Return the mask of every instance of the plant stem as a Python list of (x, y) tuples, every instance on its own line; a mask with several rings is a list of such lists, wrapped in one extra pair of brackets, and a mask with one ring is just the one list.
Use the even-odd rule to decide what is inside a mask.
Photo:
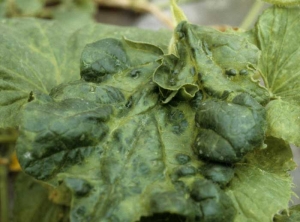
[(95, 3), (99, 5), (110, 7), (117, 7), (121, 8), (128, 9), (139, 12), (145, 12), (153, 14), (153, 15), (161, 21), (168, 27), (173, 30), (173, 22), (171, 18), (165, 14), (164, 13), (159, 7), (147, 1), (138, 2), (136, 3), (132, 0), (113, 0), (115, 1), (109, 0), (94, 0)]
[(9, 213), (8, 200), (8, 196), (7, 177), (7, 165), (3, 164), (0, 164), (0, 208), (0, 221), (3, 222), (8, 222)]
[(256, 19), (262, 8), (264, 4), (261, 0), (256, 0), (251, 8), (249, 12), (245, 18), (240, 26), (240, 28), (245, 30), (249, 29), (252, 24)]

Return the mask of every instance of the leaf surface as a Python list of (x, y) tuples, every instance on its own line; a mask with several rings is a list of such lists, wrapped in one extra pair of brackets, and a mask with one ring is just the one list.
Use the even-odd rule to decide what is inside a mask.
[(268, 131), (269, 135), (284, 139), (296, 145), (300, 146), (300, 138), (298, 135), (299, 127), (300, 83), (300, 68), (298, 63), (298, 59), (300, 55), (300, 46), (297, 41), (300, 29), (299, 10), (298, 8), (285, 8), (273, 7), (273, 8), (266, 10), (260, 18), (256, 26), (256, 31), (258, 44), (262, 52), (261, 60), (259, 65), (267, 87), (278, 99), (277, 101), (272, 101), (267, 107), (268, 125), (269, 123)]
[(281, 100), (274, 100), (269, 103), (266, 108), (267, 112), (267, 118), (268, 128), (267, 133), (278, 138), (281, 138), (297, 146), (300, 146), (300, 137), (298, 133), (300, 129), (300, 106)]
[(46, 186), (37, 181), (31, 177), (21, 172), (17, 177), (14, 188), (14, 196), (15, 194), (14, 203), (14, 215), (13, 222), (30, 222), (34, 221), (49, 222), (69, 222), (69, 210), (67, 206), (59, 205), (52, 202), (49, 198), (49, 191)]
[(22, 20), (17, 19), (3, 20), (0, 25), (1, 32), (0, 37), (1, 42), (0, 51), (0, 111), (1, 117), (0, 127), (16, 126), (20, 121), (18, 114), (19, 109), (29, 98), (30, 91), (37, 91), (45, 93), (49, 93), (52, 88), (62, 83), (80, 78), (80, 67), (79, 62), (81, 52), (86, 44), (100, 39), (104, 37), (113, 37), (122, 38), (122, 36), (127, 36), (136, 41), (141, 40), (145, 42), (153, 42), (149, 36), (156, 37), (161, 39), (161, 47), (165, 49), (169, 37), (169, 33), (164, 31), (160, 32), (143, 31), (135, 32), (136, 29), (120, 28), (109, 26), (94, 24), (87, 25), (83, 28), (71, 26), (67, 28), (55, 22), (32, 19), (26, 19)]
[[(258, 149), (264, 138), (264, 107), (260, 105), (269, 99), (266, 90), (251, 80), (259, 50), (244, 39), (233, 34), (226, 36), (208, 29), (207, 46), (197, 46), (197, 37), (202, 41), (207, 37), (197, 28), (182, 22), (177, 28), (192, 41), (182, 40), (179, 55), (167, 55), (166, 48), (160, 44), (155, 44), (155, 40), (139, 42), (140, 33), (136, 32), (130, 35), (130, 39), (117, 37), (114, 29), (107, 33), (107, 38), (98, 40), (101, 30), (95, 30), (90, 27), (77, 31), (77, 35), (97, 39), (84, 48), (80, 62), (81, 79), (61, 84), (51, 89), (50, 94), (37, 91), (33, 92), (28, 103), (23, 107), (21, 130), (17, 145), (17, 152), (20, 163), (25, 172), (61, 190), (68, 190), (71, 200), (66, 198), (70, 207), (70, 217), (72, 221), (147, 221), (157, 219), (178, 218), (178, 220), (211, 222), (226, 221), (240, 221), (245, 218), (255, 221), (258, 216), (243, 210), (253, 206), (252, 200), (243, 196), (247, 192), (258, 199), (256, 209), (265, 221), (269, 221), (278, 210), (285, 207), (290, 196), (290, 180), (285, 171), (290, 169), (285, 156), (281, 157), (283, 161), (271, 161), (272, 152), (258, 162), (253, 160), (263, 152)], [(241, 162), (235, 163), (230, 160), (223, 165), (207, 157), (203, 158), (196, 146), (198, 135), (205, 121), (211, 130), (231, 127), (229, 131), (221, 134), (236, 146)], [(225, 41), (216, 52), (215, 59), (210, 66), (204, 66), (205, 61), (210, 57), (209, 45), (211, 36)], [(165, 84), (172, 74), (169, 70), (181, 63), (185, 64), (178, 74), (177, 89), (168, 89)], [(229, 78), (225, 71), (226, 65), (232, 65), (236, 68), (247, 67), (250, 75)], [(206, 60), (198, 60), (205, 73), (198, 79), (186, 71), (196, 60), (197, 56)], [(211, 99), (220, 105), (220, 115), (208, 106), (210, 112), (204, 117), (198, 113), (206, 111), (205, 106)], [(189, 85), (195, 86), (195, 94), (191, 93), (189, 98), (176, 94), (185, 87), (189, 93)], [(282, 140), (267, 143), (276, 146), (276, 150), (290, 149)], [(221, 56), (223, 50), (227, 51), (229, 59), (222, 63)], [(213, 82), (214, 81), (224, 85), (220, 92)], [(253, 156), (242, 158), (250, 150), (255, 150)], [(216, 145), (215, 140), (205, 138), (207, 144)], [(267, 207), (259, 206), (261, 198), (266, 202)], [(255, 181), (249, 189), (251, 176), (255, 177)], [(229, 90), (229, 95), (222, 97), (223, 90)], [(250, 149), (240, 144), (251, 142)], [(288, 166), (280, 171), (277, 164)], [(274, 189), (282, 190), (281, 194), (274, 193)], [(197, 47), (195, 53), (190, 53), (192, 47)], [(245, 86), (240, 82), (245, 76)], [(243, 49), (246, 44), (252, 50)], [(274, 196), (279, 197), (271, 205)], [(270, 183), (272, 190), (266, 191)], [(233, 39), (240, 41), (236, 46)], [(223, 148), (224, 153), (231, 151)], [(245, 118), (249, 124), (243, 124)], [(206, 54), (199, 53), (206, 49)], [(240, 130), (246, 133), (237, 134)], [(261, 161), (269, 164), (261, 165)], [(256, 194), (255, 189), (262, 192)], [(272, 169), (279, 169), (275, 173)], [(223, 123), (218, 125), (220, 119)], [(246, 135), (251, 130), (250, 136)]]
[(300, 29), (299, 8), (287, 8), (273, 7), (266, 10), (259, 19), (256, 25), (256, 32), (259, 48), (261, 49), (262, 53), (260, 61), (260, 69), (265, 79), (265, 83), (267, 87), (272, 93), (286, 101), (296, 101), (299, 105), (300, 99), (299, 95), (300, 83), (300, 68), (298, 63), (298, 59), (300, 54), (300, 46), (297, 40), (300, 36)]
[(293, 155), (289, 146), (287, 143), (280, 139), (270, 137), (265, 141), (268, 147), (265, 149), (255, 151), (246, 156), (246, 163), (236, 165), (235, 172), (235, 176), (230, 183), (226, 193), (231, 197), (238, 212), (235, 221), (259, 221), (266, 222), (271, 221), (273, 217), (279, 210), (288, 208), (288, 203), (291, 196), (291, 179), (286, 171), (293, 170), (296, 166), (292, 159)]
[(300, 220), (300, 205), (296, 205), (291, 207), (287, 210), (285, 210), (279, 214), (275, 216), (274, 221), (275, 222), (296, 222)]
[(267, 103), (269, 95), (266, 89), (262, 87), (258, 87), (258, 83), (251, 78), (255, 72), (260, 52), (256, 46), (248, 42), (244, 36), (233, 32), (223, 33), (211, 28), (202, 27), (190, 24), (185, 21), (179, 24), (174, 31), (174, 42), (171, 46), (174, 50), (173, 54), (164, 56), (162, 65), (156, 71), (154, 75), (154, 81), (162, 88), (168, 92), (164, 96), (167, 102), (178, 92), (180, 96), (186, 99), (191, 99), (200, 89), (210, 96), (226, 99), (228, 97), (233, 97), (238, 94), (244, 92), (248, 93), (261, 103)]
[(298, 0), (263, 0), (263, 1), (273, 4), (281, 6), (295, 6), (300, 5), (300, 1)]

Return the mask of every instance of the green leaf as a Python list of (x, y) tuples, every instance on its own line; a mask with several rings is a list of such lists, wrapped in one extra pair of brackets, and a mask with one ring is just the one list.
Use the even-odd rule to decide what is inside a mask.
[(37, 15), (43, 8), (44, 4), (44, 0), (27, 0), (26, 2), (21, 0), (14, 0), (12, 1), (6, 1), (8, 2), (7, 4), (11, 7), (9, 8), (14, 8), (14, 12), (18, 14), (21, 14), (25, 16), (30, 16)]
[(260, 68), (265, 81), (266, 86), (275, 96), (280, 97), (285, 101), (293, 101), (300, 105), (300, 67), (298, 63), (298, 59), (300, 55), (300, 46), (297, 41), (300, 37), (300, 31), (299, 8), (284, 8), (274, 7), (265, 11), (259, 19), (258, 23), (256, 25), (256, 33), (259, 47), (262, 53), (260, 61)]
[(8, 127), (17, 125), (20, 121), (18, 113), (19, 109), (29, 98), (30, 91), (37, 91), (45, 93), (49, 93), (52, 88), (64, 82), (68, 82), (80, 78), (79, 67), (79, 61), (81, 52), (86, 44), (100, 39), (104, 37), (113, 37), (122, 38), (122, 36), (127, 36), (136, 41), (140, 40), (151, 43), (160, 37), (160, 48), (166, 50), (170, 34), (167, 31), (155, 32), (145, 30), (137, 32), (135, 28), (116, 28), (112, 26), (93, 24), (87, 25), (83, 28), (72, 26), (67, 28), (55, 22), (31, 19), (14, 19), (10, 20), (3, 20), (0, 24), (1, 34), (0, 39), (1, 43), (0, 50), (0, 71), (1, 75), (0, 84), (0, 114), (1, 116), (0, 127)]
[[(159, 48), (147, 44), (109, 38), (86, 46), (82, 56), (82, 76), (87, 82), (81, 80), (58, 86), (51, 91), (50, 96), (43, 94), (33, 94), (32, 101), (25, 105), (21, 135), (17, 146), (20, 162), (25, 171), (34, 177), (52, 184), (68, 188), (72, 194), (70, 220), (83, 221), (88, 219), (106, 221), (114, 220), (125, 221), (137, 221), (141, 218), (157, 214), (175, 214), (193, 221), (197, 218), (207, 221), (233, 221), (235, 212), (230, 200), (218, 186), (203, 178), (197, 169), (202, 163), (192, 149), (195, 112), (191, 106), (183, 104), (160, 106), (158, 88), (151, 80), (157, 65), (157, 53), (162, 54)], [(138, 77), (131, 74), (138, 69), (140, 71)]]
[(235, 97), (230, 103), (213, 99), (211, 100), (207, 100), (198, 107), (195, 120), (199, 128), (196, 141), (195, 142), (195, 148), (201, 157), (211, 159), (209, 160), (226, 163), (238, 162), (247, 153), (259, 147), (262, 147), (263, 143), (266, 126), (266, 114), (264, 108), (248, 94), (243, 93)]
[(287, 210), (285, 210), (279, 214), (274, 216), (274, 222), (296, 222), (300, 220), (300, 205), (297, 205), (293, 206)]
[(14, 222), (31, 222), (35, 221), (48, 222), (69, 222), (69, 208), (66, 206), (56, 204), (49, 200), (49, 190), (46, 186), (35, 180), (31, 177), (23, 173), (20, 173), (15, 181), (14, 192), (15, 197), (14, 200)]
[(267, 113), (267, 119), (268, 127), (267, 134), (279, 138), (281, 138), (297, 146), (300, 146), (300, 136), (298, 133), (300, 129), (300, 109), (299, 105), (291, 103), (281, 100), (274, 100), (269, 103), (266, 107)]
[(0, 18), (4, 17), (6, 12), (6, 5), (4, 1), (2, 0), (0, 0)]
[(56, 1), (50, 0), (27, 0), (26, 2), (21, 0), (3, 0), (3, 10), (6, 12), (0, 17), (36, 17), (50, 19), (55, 19), (61, 22), (74, 25), (77, 23), (77, 28), (79, 24), (86, 24), (93, 21), (93, 15), (95, 11), (95, 7), (93, 2), (88, 0), (81, 0), (77, 1), (73, 0), (60, 0)]
[(212, 96), (224, 99), (228, 97), (232, 97), (245, 91), (261, 103), (267, 103), (269, 95), (266, 89), (258, 86), (258, 83), (252, 79), (252, 75), (256, 72), (256, 67), (258, 62), (259, 52), (256, 46), (248, 42), (247, 38), (237, 32), (233, 32), (223, 33), (211, 28), (200, 27), (186, 22), (181, 22), (174, 31), (175, 42), (173, 43), (176, 49), (176, 56), (172, 54), (164, 56), (162, 65), (156, 71), (154, 75), (154, 81), (162, 88), (167, 91), (163, 93), (166, 102), (170, 101), (177, 93), (185, 99), (190, 99), (195, 96), (196, 92), (202, 89), (208, 96)]
[(264, 1), (275, 5), (284, 6), (293, 6), (297, 5), (296, 6), (300, 5), (300, 0), (262, 0)]
[(173, 17), (174, 21), (175, 20), (177, 26), (180, 22), (184, 21), (187, 21), (187, 19), (184, 13), (181, 8), (177, 5), (177, 1), (175, 0), (171, 0), (171, 9)]
[(235, 176), (229, 185), (226, 192), (234, 203), (237, 213), (235, 221), (257, 221), (266, 222), (271, 221), (273, 217), (279, 210), (288, 208), (288, 203), (291, 196), (291, 189), (292, 181), (287, 171), (289, 170), (293, 170), (296, 166), (292, 159), (293, 155), (289, 146), (287, 143), (280, 139), (270, 137), (265, 141), (268, 146), (267, 149), (257, 150), (246, 157), (246, 163), (237, 164), (235, 170)]
[[(180, 23), (174, 34), (180, 36), (181, 30), (188, 40), (178, 40), (178, 56), (166, 55), (167, 46), (155, 44), (155, 40), (148, 41), (144, 31), (134, 31), (129, 40), (121, 37), (123, 33), (112, 28), (105, 38), (86, 45), (82, 53), (80, 66), (82, 79), (64, 83), (53, 88), (49, 94), (37, 91), (32, 92), (29, 103), (24, 105), (21, 119), (20, 136), (17, 142), (17, 152), (20, 163), (25, 172), (60, 190), (67, 190), (66, 205), (70, 205), (70, 217), (72, 221), (149, 221), (173, 219), (192, 221), (217, 222), (246, 221), (238, 219), (249, 218), (254, 221), (258, 216), (242, 210), (256, 206), (259, 215), (263, 215), (261, 221), (269, 221), (278, 210), (285, 207), (289, 198), (291, 182), (284, 169), (279, 172), (274, 172), (252, 160), (251, 153), (246, 162), (234, 163), (231, 158), (221, 167), (215, 165), (214, 160), (207, 155), (204, 159), (197, 147), (198, 142), (205, 142), (214, 146), (219, 146), (212, 138), (197, 140), (202, 128), (216, 129), (219, 134), (233, 144), (235, 151), (242, 160), (248, 150), (256, 150), (253, 158), (262, 155), (263, 151), (258, 149), (264, 138), (264, 109), (259, 103), (265, 103), (268, 99), (267, 91), (252, 80), (259, 51), (242, 37), (231, 33), (224, 34), (208, 29), (205, 36), (205, 29), (195, 27), (186, 23)], [(177, 89), (168, 89), (165, 84), (172, 74), (171, 68), (184, 64), (180, 70)], [(88, 27), (76, 32), (80, 37), (84, 36), (90, 39), (104, 30), (94, 30)], [(269, 162), (272, 169), (279, 168), (271, 155), (264, 155), (261, 161)], [(202, 70), (204, 74), (194, 78), (188, 70), (191, 64), (197, 64), (195, 71)], [(212, 53), (208, 46), (219, 41), (211, 39), (220, 37), (221, 44), (212, 51), (216, 54), (214, 61), (210, 57)], [(280, 140), (275, 140), (273, 150), (290, 149)], [(225, 68), (228, 64), (236, 70), (247, 69), (248, 75), (243, 73), (233, 76), (233, 70)], [(276, 152), (281, 167), (287, 160)], [(195, 86), (195, 93), (188, 96), (189, 90), (188, 84)], [(206, 113), (207, 109), (201, 109), (214, 100), (214, 106)], [(226, 52), (230, 59), (223, 63), (220, 56)], [(200, 47), (196, 41), (198, 37), (200, 42), (206, 38), (208, 43)], [(255, 206), (247, 196), (259, 198)], [(229, 90), (224, 97), (222, 89)], [(227, 153), (231, 151), (225, 148), (221, 151)], [(277, 194), (273, 191), (277, 189), (283, 192)], [(255, 180), (250, 183), (251, 176), (255, 176)], [(249, 189), (250, 195), (243, 196)], [(275, 204), (270, 204), (276, 196)], [(257, 194), (254, 189), (263, 191)], [(139, 41), (144, 36), (144, 43)], [(207, 65), (206, 60), (213, 62)], [(220, 82), (216, 86), (212, 82)], [(266, 141), (270, 146), (274, 143)], [(227, 168), (230, 173), (224, 173)], [(238, 62), (234, 63), (234, 56)]]
[(266, 10), (260, 18), (256, 26), (256, 32), (258, 44), (262, 52), (260, 63), (260, 68), (265, 81), (266, 87), (280, 100), (272, 101), (267, 107), (268, 125), (268, 134), (288, 141), (299, 146), (300, 144), (300, 137), (298, 136), (299, 128), (299, 120), (300, 112), (299, 108), (300, 102), (300, 71), (298, 59), (300, 55), (300, 48), (297, 40), (300, 32), (299, 8), (285, 8), (273, 7), (273, 8)]

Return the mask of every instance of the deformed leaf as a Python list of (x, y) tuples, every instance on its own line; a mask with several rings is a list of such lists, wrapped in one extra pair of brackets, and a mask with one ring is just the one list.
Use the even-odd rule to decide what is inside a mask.
[[(137, 43), (126, 40), (121, 41), (117, 39), (107, 38), (88, 45), (85, 48), (82, 54), (81, 69), (81, 75), (84, 80), (98, 83), (102, 81), (107, 78), (111, 78), (111, 74), (123, 72), (127, 72), (133, 79), (137, 79), (143, 76), (153, 77), (151, 71), (156, 69), (159, 65), (156, 61), (163, 55), (163, 51), (156, 46), (144, 43)], [(156, 65), (149, 70), (145, 70), (145, 66), (146, 67), (152, 63)], [(146, 71), (146, 75), (142, 73)]]
[[(166, 55), (165, 43), (156, 44), (145, 35), (145, 42), (140, 42), (141, 35), (145, 32), (133, 32), (130, 39), (119, 37), (126, 34), (127, 30), (116, 34), (114, 28), (109, 29), (106, 39), (94, 37), (102, 32), (92, 27), (88, 27), (77, 31), (73, 43), (85, 38), (97, 41), (87, 45), (82, 54), (81, 63), (81, 79), (55, 86), (49, 94), (33, 90), (28, 103), (23, 106), (20, 134), (17, 144), (18, 159), (25, 172), (57, 188), (58, 191), (67, 190), (66, 200), (55, 199), (56, 203), (70, 206), (70, 221), (120, 222), (149, 221), (175, 219), (191, 222), (245, 221), (252, 220), (269, 221), (279, 209), (285, 208), (291, 192), (290, 188), (291, 182), (286, 173), (290, 166), (285, 156), (279, 157), (283, 161), (273, 161), (265, 165), (252, 161), (251, 154), (244, 156), (248, 150), (256, 149), (254, 156), (262, 154), (258, 149), (262, 144), (264, 137), (264, 108), (261, 104), (268, 102), (268, 92), (251, 79), (255, 71), (259, 51), (242, 36), (206, 30), (209, 37), (205, 36), (205, 30), (183, 22), (175, 30), (178, 54), (174, 55)], [(237, 148), (240, 162), (236, 163), (234, 158), (229, 159), (224, 166), (212, 164), (195, 152), (195, 142), (201, 128), (208, 129), (222, 128), (222, 135)], [(277, 147), (269, 156), (261, 157), (260, 161), (267, 162), (274, 156), (280, 156), (276, 151), (290, 148), (280, 140), (266, 143)], [(179, 69), (174, 88), (168, 86), (177, 65)], [(214, 107), (220, 107), (228, 105), (224, 114)], [(229, 57), (224, 64), (220, 58), (223, 53)], [(213, 49), (218, 37), (223, 44)], [(207, 143), (214, 144), (215, 140), (205, 138)], [(212, 100), (214, 106), (205, 108)], [(207, 37), (207, 45), (201, 42)], [(277, 164), (285, 166), (281, 171)], [(229, 169), (230, 173), (226, 174), (224, 169)], [(230, 152), (224, 148), (222, 152)], [(215, 86), (213, 82), (220, 83)]]
[[(122, 87), (121, 83), (125, 84), (132, 79), (125, 70), (113, 74), (114, 78), (104, 78), (100, 84), (77, 81), (70, 87), (68, 83), (53, 89), (51, 96), (34, 94), (33, 100), (25, 106), (21, 135), (18, 141), (17, 149), (20, 162), (24, 170), (35, 177), (49, 182), (54, 185), (59, 184), (68, 188), (72, 194), (70, 218), (75, 221), (100, 221), (122, 221), (126, 222), (137, 221), (142, 217), (146, 217), (158, 214), (174, 214), (185, 218), (190, 221), (232, 221), (235, 215), (235, 211), (230, 200), (223, 191), (211, 182), (203, 179), (197, 169), (202, 163), (192, 151), (193, 132), (195, 113), (192, 108), (184, 104), (160, 106), (157, 87), (147, 79), (153, 73), (149, 72), (143, 73), (147, 78), (141, 77), (147, 84), (142, 87)], [(212, 185), (213, 189), (209, 201), (204, 196), (201, 200), (201, 187), (209, 190)], [(193, 186), (194, 198), (188, 196), (192, 195), (188, 188)], [(111, 85), (120, 85), (115, 89)], [(92, 85), (95, 90), (88, 90)], [(120, 84), (115, 80), (120, 78)]]
[(300, 109), (299, 105), (288, 102), (281, 100), (273, 100), (266, 106), (267, 114), (267, 124), (268, 122), (267, 134), (279, 138), (281, 138), (297, 146), (300, 146), (300, 136), (298, 133), (300, 130)]
[(190, 99), (195, 96), (196, 92), (202, 88), (207, 95), (225, 99), (229, 96), (233, 97), (237, 94), (244, 92), (248, 93), (261, 103), (267, 103), (269, 95), (267, 90), (259, 86), (252, 78), (253, 73), (255, 72), (258, 61), (259, 51), (256, 46), (248, 42), (246, 38), (236, 33), (223, 33), (211, 28), (200, 27), (195, 25), (190, 24), (185, 21), (180, 23), (176, 28), (174, 32), (175, 43), (173, 43), (176, 50), (175, 56), (174, 54), (164, 56), (162, 64), (155, 72), (153, 80), (163, 89), (169, 91), (169, 93), (164, 93), (166, 103), (178, 92), (185, 99)]
[(161, 40), (159, 47), (166, 50), (170, 33), (165, 31), (158, 32), (146, 31), (141, 31), (137, 32), (135, 28), (117, 28), (105, 25), (91, 24), (81, 28), (72, 26), (64, 27), (56, 22), (32, 19), (13, 19), (9, 20), (3, 20), (0, 24), (1, 33), (0, 38), (1, 43), (0, 50), (0, 114), (1, 116), (0, 127), (11, 127), (19, 124), (20, 120), (18, 113), (23, 104), (27, 102), (31, 91), (37, 91), (45, 93), (49, 93), (52, 88), (62, 83), (68, 82), (80, 78), (79, 68), (80, 66), (79, 61), (81, 52), (86, 44), (106, 37), (111, 37), (122, 38), (122, 36), (127, 36), (136, 41), (142, 40), (151, 43), (158, 38)]
[(255, 100), (247, 94), (240, 94), (234, 98), (231, 102), (221, 101), (214, 99), (204, 101), (197, 110), (195, 120), (199, 128), (198, 131), (194, 146), (196, 151), (200, 157), (219, 162), (228, 163), (239, 161), (247, 153), (262, 146), (266, 127), (266, 116), (264, 108)]

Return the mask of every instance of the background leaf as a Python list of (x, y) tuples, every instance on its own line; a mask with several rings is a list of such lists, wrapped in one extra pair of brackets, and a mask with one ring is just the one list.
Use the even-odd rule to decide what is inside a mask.
[(47, 187), (31, 177), (23, 173), (19, 173), (15, 181), (15, 185), (14, 194), (15, 195), (14, 202), (14, 222), (31, 222), (35, 221), (48, 222), (69, 222), (69, 207), (61, 205), (56, 204), (49, 200), (49, 189), (45, 188)]
[(273, 4), (281, 6), (289, 6), (300, 5), (300, 0), (263, 0), (263, 1)]
[(300, 220), (300, 205), (295, 205), (297, 206), (292, 206), (292, 207), (286, 210), (285, 210), (279, 214), (275, 216), (274, 221), (275, 222), (296, 222)]
[(273, 7), (265, 11), (259, 19), (256, 25), (256, 33), (259, 47), (261, 50), (261, 57), (259, 66), (266, 81), (265, 83), (268, 89), (277, 96), (281, 97), (284, 101), (295, 101), (298, 105), (300, 102), (300, 67), (298, 61), (300, 54), (300, 44), (297, 42), (300, 37), (300, 29), (299, 8), (285, 8)]
[(267, 117), (268, 129), (267, 134), (274, 136), (278, 138), (281, 138), (299, 147), (300, 145), (300, 136), (298, 132), (300, 131), (300, 107), (297, 105), (281, 100), (274, 100), (269, 103), (266, 107), (267, 113)]
[(18, 125), (19, 121), (18, 111), (23, 104), (27, 102), (31, 91), (37, 91), (45, 93), (49, 93), (51, 89), (59, 84), (80, 78), (79, 67), (79, 63), (80, 55), (85, 45), (105, 37), (113, 37), (122, 38), (122, 36), (129, 37), (134, 40), (140, 40), (151, 43), (159, 38), (161, 48), (166, 49), (170, 35), (167, 31), (156, 32), (143, 30), (137, 32), (135, 28), (118, 28), (111, 26), (91, 24), (81, 28), (72, 26), (68, 27), (60, 25), (56, 22), (33, 19), (13, 19), (11, 20), (3, 20), (0, 24), (1, 33), (0, 38), (1, 43), (0, 50), (0, 114), (1, 116), (0, 127), (6, 127)]
[(300, 29), (299, 8), (284, 8), (274, 7), (265, 11), (259, 19), (255, 29), (257, 37), (258, 45), (262, 52), (259, 66), (265, 81), (266, 86), (274, 95), (274, 97), (281, 98), (277, 101), (272, 101), (267, 107), (268, 125), (269, 123), (268, 134), (280, 138), (282, 138), (298, 146), (300, 145), (300, 137), (297, 136), (299, 131), (300, 89), (300, 68), (299, 63), (300, 49), (300, 45), (298, 41), (300, 37)]
[(289, 146), (287, 143), (280, 139), (270, 137), (265, 141), (268, 146), (266, 149), (258, 150), (251, 153), (246, 156), (246, 163), (237, 164), (235, 170), (235, 176), (228, 186), (226, 193), (231, 197), (238, 212), (235, 221), (256, 221), (267, 222), (271, 221), (275, 213), (282, 209), (288, 209), (288, 203), (291, 197), (291, 186), (292, 182), (287, 171), (293, 170), (296, 166), (292, 159), (293, 155)]

